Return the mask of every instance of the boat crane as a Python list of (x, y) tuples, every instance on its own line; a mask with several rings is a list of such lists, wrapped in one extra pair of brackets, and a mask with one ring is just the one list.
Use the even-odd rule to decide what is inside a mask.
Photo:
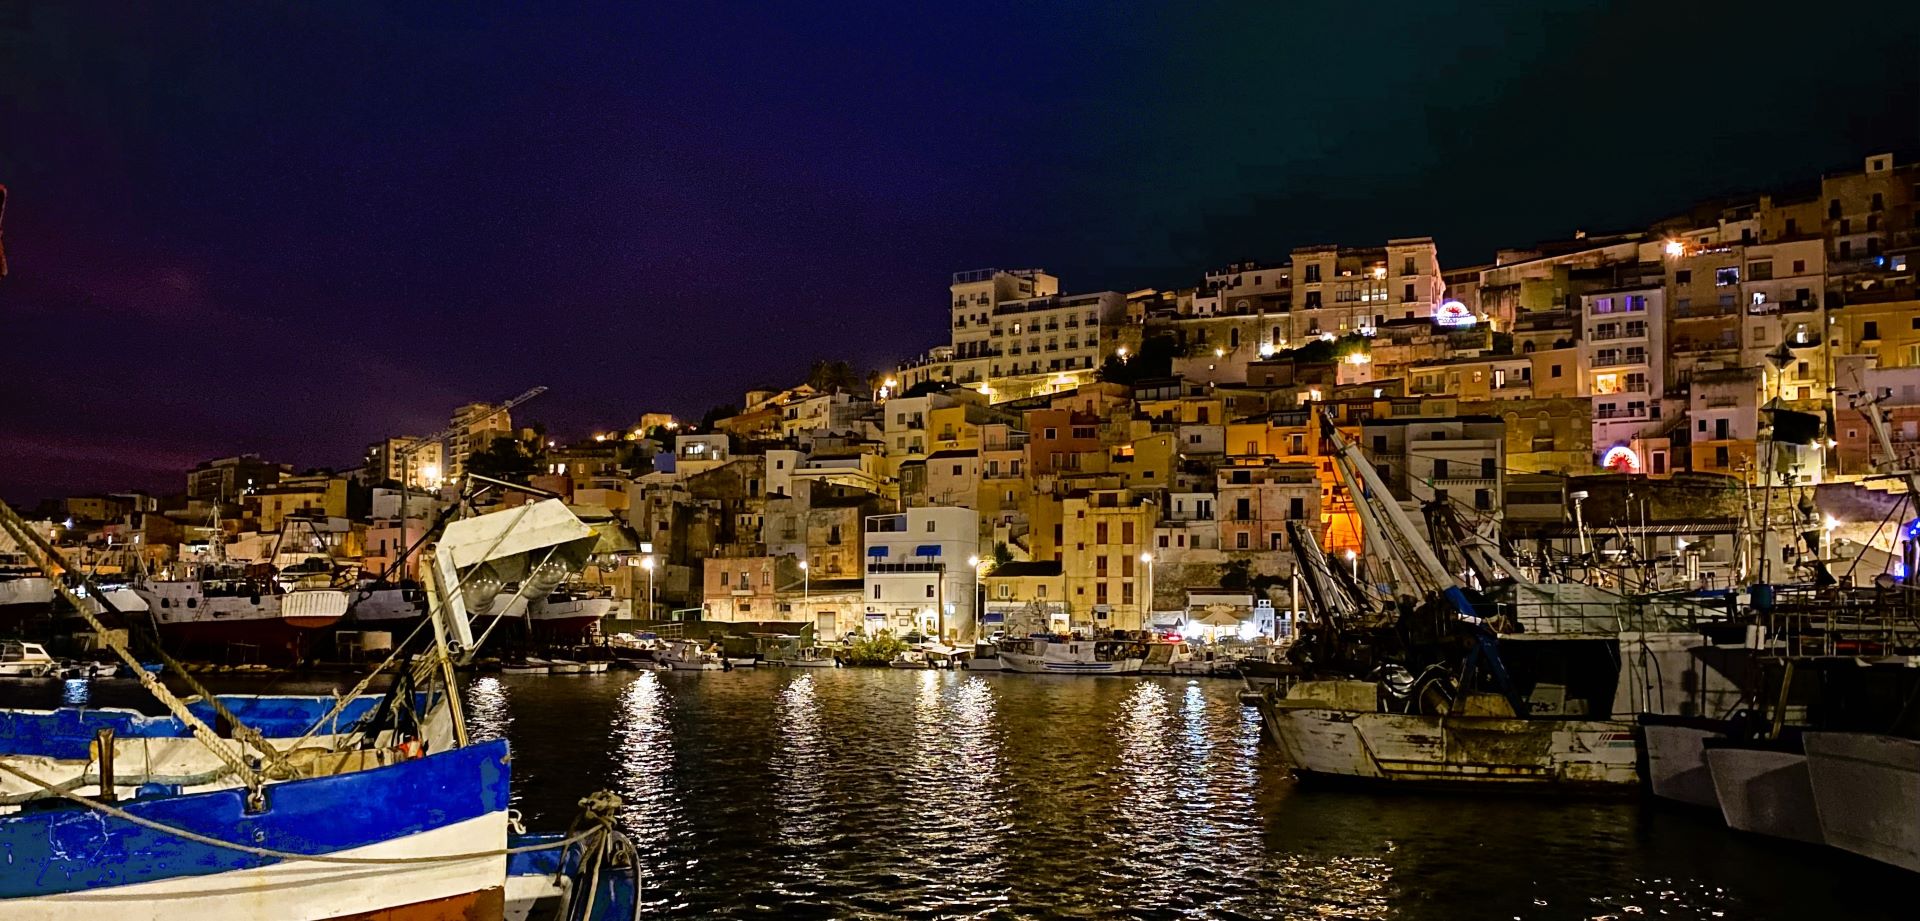
[(1448, 570), (1394, 497), (1357, 444), (1340, 432), (1330, 411), (1322, 410), (1323, 430), (1334, 447), (1334, 467), (1353, 499), (1372, 563), (1378, 561), (1386, 571), (1386, 580), (1374, 584), (1400, 607), (1404, 626), (1406, 616), (1423, 607), (1465, 627), (1472, 640), (1457, 676), (1457, 687), (1465, 689), (1478, 668), (1485, 671), (1498, 692), (1507, 699), (1517, 717), (1529, 712), (1500, 659), (1495, 631), (1467, 596), (1467, 586)]

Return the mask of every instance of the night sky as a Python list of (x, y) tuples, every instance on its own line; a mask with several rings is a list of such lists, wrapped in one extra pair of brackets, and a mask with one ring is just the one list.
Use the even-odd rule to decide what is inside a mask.
[(300, 465), (349, 465), (382, 434), (434, 431), (461, 401), (506, 398), (536, 383), (552, 390), (515, 416), (565, 434), (628, 423), (655, 408), (693, 415), (756, 384), (792, 382), (818, 356), (879, 368), (945, 340), (947, 273), (988, 265), (1048, 267), (1070, 291), (1195, 284), (1200, 268), (1319, 242), (1378, 244), (1390, 236), (1433, 234), (1447, 266), (1486, 260), (1496, 246), (1644, 224), (1705, 197), (1796, 183), (1920, 141), (1920, 85), (1913, 62), (1920, 4), (1689, 3), (1257, 4), (970, 3), (946, 13), (917, 5), (589, 3), (444, 4), (95, 3), (0, 0), (0, 181), (12, 190), (4, 229), (12, 274), (0, 287), (0, 494), (16, 499), (131, 486), (177, 493), (192, 462), (247, 450)]

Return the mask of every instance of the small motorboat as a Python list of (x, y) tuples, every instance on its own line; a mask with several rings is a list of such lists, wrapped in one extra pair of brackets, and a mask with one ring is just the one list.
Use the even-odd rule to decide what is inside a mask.
[(587, 670), (583, 663), (564, 659), (554, 659), (549, 661), (549, 670), (551, 674), (584, 674)]
[(530, 657), (522, 660), (502, 662), (501, 667), (502, 674), (511, 675), (543, 675), (551, 673), (551, 663), (547, 660)]
[(975, 644), (973, 652), (961, 663), (963, 668), (973, 671), (1005, 671), (1005, 663), (1001, 660), (998, 645), (991, 642), (980, 642)]
[(61, 664), (39, 644), (8, 641), (0, 644), (0, 678), (42, 678), (54, 676), (61, 671)]
[(808, 647), (773, 662), (790, 667), (827, 668), (835, 667), (839, 664), (836, 658), (826, 650), (819, 647)]
[(899, 669), (929, 669), (934, 667), (926, 653), (916, 649), (910, 649), (899, 652), (888, 664), (890, 668)]
[(695, 671), (724, 670), (727, 666), (720, 655), (702, 648), (699, 644), (688, 641), (669, 642), (666, 652), (658, 658), (668, 669), (678, 671), (684, 670)]
[(728, 656), (724, 660), (727, 667), (732, 668), (753, 668), (758, 664), (759, 660), (758, 656)]

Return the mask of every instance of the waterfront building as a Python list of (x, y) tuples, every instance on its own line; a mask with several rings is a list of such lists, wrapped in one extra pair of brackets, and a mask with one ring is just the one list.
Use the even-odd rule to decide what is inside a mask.
[(886, 629), (898, 635), (915, 632), (971, 642), (976, 621), (977, 568), (980, 556), (979, 515), (973, 509), (946, 507), (917, 507), (899, 513), (868, 516), (865, 520), (865, 629), (869, 635)]
[(1012, 636), (1023, 636), (1036, 632), (1064, 632), (1069, 630), (1073, 619), (1062, 565), (1055, 560), (1016, 561), (999, 564), (988, 571), (984, 578), (985, 590), (982, 623), (985, 633), (1001, 630)]
[(1072, 491), (1062, 498), (1060, 554), (1073, 630), (1115, 629), (1138, 630), (1147, 624), (1147, 591), (1141, 554), (1149, 551), (1160, 510), (1151, 493), (1123, 487)]

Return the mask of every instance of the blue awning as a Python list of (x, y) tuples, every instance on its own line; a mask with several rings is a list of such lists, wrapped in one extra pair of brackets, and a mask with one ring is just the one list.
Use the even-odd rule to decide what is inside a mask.
[(986, 612), (982, 618), (982, 623), (993, 624), (1004, 623), (1005, 619), (1004, 614), (997, 612)]
[(939, 545), (921, 545), (916, 548), (915, 555), (924, 556), (937, 557), (941, 555), (941, 549)]
[(888, 557), (888, 548), (885, 546), (870, 546), (867, 552), (870, 557)]

